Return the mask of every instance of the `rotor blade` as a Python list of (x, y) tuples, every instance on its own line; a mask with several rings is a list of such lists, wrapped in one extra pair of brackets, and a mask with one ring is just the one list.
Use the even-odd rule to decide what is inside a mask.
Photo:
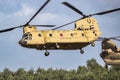
[(31, 22), (40, 11), (45, 7), (50, 0), (47, 0), (40, 8), (30, 19), (26, 24), (27, 25)]
[(16, 26), (18, 27), (14, 27), (6, 29), (0, 30), (0, 33), (11, 31), (17, 28), (23, 27), (21, 26)]
[(95, 41), (101, 41), (106, 38), (103, 37), (100, 37)]
[(112, 40), (115, 40), (120, 41), (120, 39), (113, 38), (115, 39)]
[(57, 25), (32, 25), (30, 26), (35, 26), (46, 27), (55, 27)]
[(100, 37), (97, 39), (105, 39), (105, 37)]
[(102, 39), (98, 39), (95, 41), (102, 41)]
[(116, 36), (114, 37), (110, 37), (110, 39), (119, 38), (120, 38), (120, 36)]
[(15, 29), (16, 28), (10, 28), (8, 29), (0, 30), (0, 33), (11, 31)]
[(77, 21), (83, 19), (81, 18), (76, 20), (75, 20), (66, 24), (62, 25), (52, 29), (53, 30), (55, 30), (65, 26), (73, 23)]
[(71, 3), (66, 2), (62, 2), (62, 4), (63, 4), (70, 8), (74, 11), (83, 16), (84, 17), (86, 16), (82, 13), (84, 12), (82, 12), (70, 4)]
[(110, 10), (97, 13), (89, 15), (90, 16), (98, 15), (102, 15), (110, 13), (117, 11), (119, 11), (120, 9), (120, 8), (118, 8)]

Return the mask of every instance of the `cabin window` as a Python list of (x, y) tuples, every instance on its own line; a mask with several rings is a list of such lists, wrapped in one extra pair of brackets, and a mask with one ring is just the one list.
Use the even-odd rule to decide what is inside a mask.
[(23, 37), (25, 41), (32, 40), (32, 34), (29, 32), (25, 34), (24, 33)]
[(28, 36), (29, 40), (32, 40), (32, 34), (30, 33), (28, 33)]
[(40, 37), (43, 35), (39, 34), (37, 35)]
[(63, 36), (62, 32), (61, 34), (60, 32), (60, 36)]
[(94, 29), (94, 26), (92, 25), (91, 24), (90, 29)]
[(27, 37), (28, 35), (29, 34), (24, 34), (23, 37)]
[(50, 37), (52, 37), (52, 34), (49, 34)]
[(81, 34), (84, 38), (84, 34), (82, 33)]
[(73, 34), (71, 33), (72, 38), (73, 36)]
[(32, 34), (29, 34), (30, 37), (32, 37)]
[(85, 30), (90, 30), (86, 28)]
[(94, 35), (97, 36), (97, 34)]

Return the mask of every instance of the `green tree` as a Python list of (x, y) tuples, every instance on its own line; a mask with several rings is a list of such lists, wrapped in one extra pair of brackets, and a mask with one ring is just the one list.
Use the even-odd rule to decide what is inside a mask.
[(14, 80), (14, 73), (12, 72), (7, 68), (5, 68), (2, 74), (2, 75), (1, 79), (6, 80)]
[(53, 70), (54, 69), (50, 68), (46, 70), (42, 68), (38, 68), (35, 72), (34, 69), (31, 69), (27, 71), (22, 68), (19, 69), (15, 72), (11, 71), (7, 68), (6, 68), (1, 72), (0, 73), (0, 80), (120, 80), (120, 66), (112, 66), (108, 69), (110, 70), (108, 72), (105, 67), (103, 67), (97, 63), (95, 59), (90, 59), (92, 60), (88, 60), (86, 66), (78, 66), (77, 70), (72, 69), (74, 70), (57, 69)]
[(27, 80), (27, 75), (26, 77), (27, 72), (23, 69), (25, 68), (19, 68), (15, 73), (15, 80)]
[(34, 79), (37, 80), (45, 80), (47, 78), (46, 71), (45, 69), (39, 68), (38, 68), (35, 74)]

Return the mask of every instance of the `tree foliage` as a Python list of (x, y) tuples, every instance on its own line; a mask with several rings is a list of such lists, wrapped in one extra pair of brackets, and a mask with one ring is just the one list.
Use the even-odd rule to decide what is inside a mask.
[(120, 78), (120, 66), (111, 66), (109, 69), (109, 71), (106, 70), (106, 68), (98, 64), (95, 59), (90, 59), (92, 60), (88, 60), (86, 66), (77, 66), (79, 67), (75, 70), (76, 69), (71, 70), (59, 69), (53, 70), (55, 69), (50, 68), (46, 70), (42, 68), (38, 68), (37, 70), (31, 69), (27, 71), (23, 68), (20, 68), (16, 71), (15, 72), (10, 70), (7, 68), (6, 68), (1, 72), (0, 73), (0, 80), (119, 80)]

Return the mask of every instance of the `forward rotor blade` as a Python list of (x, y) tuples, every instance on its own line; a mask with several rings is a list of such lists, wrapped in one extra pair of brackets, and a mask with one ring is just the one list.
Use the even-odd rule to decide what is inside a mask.
[(65, 26), (73, 23), (77, 21), (83, 19), (81, 18), (76, 20), (75, 20), (66, 24), (62, 25), (52, 29), (53, 30), (55, 30)]
[(40, 8), (30, 19), (26, 24), (27, 26), (36, 16), (47, 4), (50, 0), (47, 0)]
[(110, 13), (117, 11), (119, 11), (120, 9), (120, 8), (118, 8), (110, 10), (97, 13), (89, 15), (90, 16), (98, 15), (102, 15)]
[(62, 2), (62, 4), (63, 4), (70, 8), (74, 11), (83, 16), (84, 17), (86, 16), (82, 13), (84, 12), (82, 12), (69, 3), (67, 2)]
[(30, 25), (32, 26), (36, 26), (39, 27), (37, 26), (44, 27), (55, 27), (57, 25)]
[(15, 27), (6, 29), (0, 30), (0, 33), (11, 31), (17, 28), (21, 28), (23, 26), (19, 26)]

